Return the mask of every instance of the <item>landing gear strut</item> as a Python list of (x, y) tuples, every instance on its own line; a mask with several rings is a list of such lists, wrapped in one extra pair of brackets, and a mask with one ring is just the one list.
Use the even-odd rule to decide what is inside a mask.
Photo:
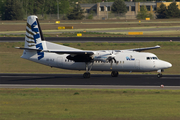
[(112, 77), (118, 77), (118, 73), (119, 75), (118, 71), (112, 71), (111, 74)]
[(157, 77), (160, 78), (162, 77), (162, 73), (161, 72), (165, 71), (163, 70), (158, 70), (157, 73), (158, 71)]
[(89, 71), (90, 71), (93, 65), (93, 61), (89, 69), (88, 68), (88, 64), (91, 64), (87, 62), (85, 63), (86, 65), (86, 71), (83, 75), (84, 78), (90, 78), (91, 75)]

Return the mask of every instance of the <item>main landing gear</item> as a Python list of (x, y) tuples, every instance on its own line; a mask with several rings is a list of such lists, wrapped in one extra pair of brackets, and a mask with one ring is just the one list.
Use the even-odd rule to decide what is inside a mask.
[[(84, 78), (90, 78), (91, 74), (90, 73), (91, 68), (92, 70), (93, 62), (91, 63), (86, 62), (85, 65), (86, 63), (86, 71), (83, 75)], [(91, 64), (90, 68), (88, 70), (88, 65)]]
[(112, 71), (111, 74), (112, 77), (118, 77), (119, 74), (118, 71)]
[(85, 72), (83, 75), (84, 78), (90, 78), (91, 74), (90, 76), (90, 72)]

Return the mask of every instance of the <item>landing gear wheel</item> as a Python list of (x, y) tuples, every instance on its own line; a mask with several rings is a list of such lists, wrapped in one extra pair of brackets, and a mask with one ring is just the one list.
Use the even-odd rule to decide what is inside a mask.
[(112, 77), (118, 77), (118, 71), (112, 71), (111, 74)]
[(163, 75), (159, 73), (157, 76), (159, 78), (163, 77), (161, 76)]
[(91, 76), (89, 72), (85, 72), (83, 75), (84, 78), (90, 78), (90, 76)]

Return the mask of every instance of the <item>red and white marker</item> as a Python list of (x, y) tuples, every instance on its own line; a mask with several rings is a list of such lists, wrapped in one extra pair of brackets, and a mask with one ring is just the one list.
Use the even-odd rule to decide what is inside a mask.
[(164, 85), (159, 86), (162, 88), (164, 88)]

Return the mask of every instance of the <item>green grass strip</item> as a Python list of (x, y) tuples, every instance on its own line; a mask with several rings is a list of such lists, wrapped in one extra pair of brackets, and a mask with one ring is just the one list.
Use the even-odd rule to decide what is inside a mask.
[(176, 120), (180, 119), (180, 90), (145, 90), (127, 89), (111, 90), (89, 89), (46, 89), (35, 88), (31, 89), (0, 89), (0, 119), (5, 120), (13, 119), (14, 120), (37, 120), (41, 119), (46, 120), (55, 120), (59, 119), (64, 120), (117, 120), (152, 120), (166, 120), (171, 119)]

